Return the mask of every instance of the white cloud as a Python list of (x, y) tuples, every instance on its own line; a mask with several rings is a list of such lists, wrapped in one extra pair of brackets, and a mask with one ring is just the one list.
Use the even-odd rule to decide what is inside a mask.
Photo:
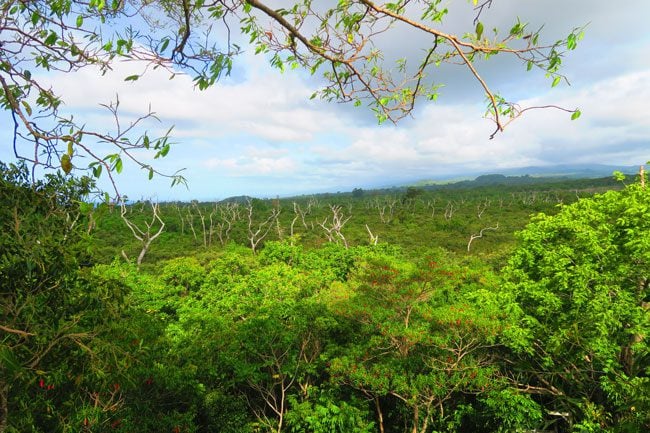
[(224, 175), (240, 177), (247, 176), (280, 176), (294, 173), (296, 168), (296, 162), (290, 157), (273, 158), (267, 157), (242, 157), (238, 158), (229, 158), (223, 159), (215, 158), (211, 158), (205, 161), (201, 164), (208, 169), (218, 171), (220, 175)]

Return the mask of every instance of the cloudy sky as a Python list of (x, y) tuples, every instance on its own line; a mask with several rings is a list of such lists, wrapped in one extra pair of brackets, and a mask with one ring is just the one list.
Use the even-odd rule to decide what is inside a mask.
[[(650, 159), (650, 33), (647, 29), (650, 5), (648, 0), (629, 0), (615, 4), (608, 0), (495, 0), (484, 19), (508, 28), (517, 16), (535, 28), (544, 24), (543, 36), (552, 41), (567, 35), (573, 27), (588, 24), (586, 36), (576, 51), (563, 60), (563, 72), (571, 82), (551, 89), (548, 79), (526, 72), (524, 66), (497, 62), (480, 64), (480, 71), (494, 90), (525, 105), (554, 104), (583, 111), (580, 119), (572, 122), (569, 114), (555, 110), (534, 110), (510, 125), (506, 131), (489, 140), (494, 124), (482, 117), (485, 108), (483, 93), (458, 66), (443, 70), (435, 80), (446, 83), (436, 104), (421, 101), (411, 117), (396, 124), (378, 125), (367, 109), (308, 99), (319, 83), (303, 71), (280, 72), (269, 67), (264, 57), (245, 54), (237, 59), (234, 74), (205, 92), (195, 90), (189, 77), (180, 75), (170, 81), (167, 73), (152, 71), (136, 82), (123, 82), (125, 76), (142, 71), (140, 66), (128, 63), (117, 65), (113, 73), (101, 78), (91, 69), (51, 78), (55, 90), (65, 98), (65, 110), (87, 125), (100, 125), (111, 122), (99, 105), (119, 97), (124, 114), (134, 116), (151, 106), (161, 121), (146, 126), (152, 131), (163, 130), (174, 124), (172, 153), (156, 166), (170, 173), (182, 167), (190, 187), (169, 188), (169, 180), (147, 180), (146, 173), (130, 166), (117, 178), (120, 190), (131, 198), (180, 199), (217, 199), (243, 194), (264, 197), (397, 185), (405, 182), (471, 173), (494, 173), (506, 168), (573, 163), (638, 165)], [(467, 8), (467, 0), (449, 0), (450, 26), (455, 24), (454, 7)], [(397, 31), (393, 39), (399, 47), (405, 43)], [(7, 148), (0, 151), (0, 159), (9, 159)], [(0, 122), (10, 125), (4, 116)]]

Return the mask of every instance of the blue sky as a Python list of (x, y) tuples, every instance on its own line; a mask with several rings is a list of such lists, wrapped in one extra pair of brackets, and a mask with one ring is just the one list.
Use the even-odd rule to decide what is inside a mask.
[[(142, 64), (117, 63), (113, 72), (101, 77), (93, 69), (46, 77), (65, 102), (64, 111), (90, 127), (108, 128), (112, 121), (98, 104), (110, 102), (118, 93), (125, 121), (147, 111), (149, 104), (161, 121), (146, 124), (149, 131), (162, 133), (174, 124), (172, 152), (163, 160), (156, 160), (157, 167), (170, 173), (182, 168), (190, 186), (170, 188), (168, 179), (147, 180), (147, 174), (128, 164), (117, 180), (120, 191), (133, 199), (150, 198), (161, 200), (219, 199), (239, 194), (268, 197), (394, 185), (409, 181), (535, 165), (584, 163), (638, 165), (650, 160), (650, 36), (646, 24), (650, 9), (648, 0), (629, 0), (622, 8), (607, 0), (537, 1), (496, 0), (486, 18), (507, 28), (517, 16), (533, 22), (532, 28), (545, 23), (544, 35), (551, 41), (566, 35), (575, 26), (589, 23), (584, 41), (564, 62), (563, 71), (572, 83), (551, 89), (549, 80), (500, 60), (479, 65), (479, 70), (495, 90), (526, 105), (554, 104), (582, 110), (582, 118), (571, 122), (569, 114), (554, 110), (537, 110), (519, 119), (493, 140), (488, 140), (494, 124), (482, 118), (485, 106), (481, 91), (458, 66), (441, 70), (438, 80), (446, 84), (437, 103), (421, 102), (412, 115), (395, 125), (378, 125), (368, 109), (308, 99), (318, 85), (318, 80), (302, 71), (279, 72), (271, 68), (264, 57), (246, 53), (235, 59), (236, 66), (232, 75), (203, 93), (194, 89), (189, 76), (178, 75), (171, 81), (167, 72), (151, 70), (137, 82), (124, 82), (124, 77), (142, 71)], [(405, 44), (399, 30), (393, 36), (395, 51)], [(3, 114), (1, 135), (6, 135), (12, 124)], [(0, 150), (0, 160), (11, 159), (10, 145)], [(467, 8), (465, 0), (449, 1), (452, 13), (456, 3)]]

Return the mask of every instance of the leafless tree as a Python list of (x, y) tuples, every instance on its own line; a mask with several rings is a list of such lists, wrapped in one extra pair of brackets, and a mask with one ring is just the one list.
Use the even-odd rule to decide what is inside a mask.
[(255, 227), (253, 215), (253, 203), (249, 200), (247, 204), (248, 228), (248, 239), (253, 253), (256, 253), (259, 244), (268, 234), (274, 222), (278, 217), (281, 211), (279, 207), (272, 208), (270, 215)]
[[(143, 221), (144, 228), (137, 227), (139, 226), (127, 218), (127, 205), (122, 201), (121, 208), (121, 217), (134, 236), (141, 244), (141, 249), (136, 262), (139, 268), (145, 255), (149, 249), (152, 242), (161, 235), (164, 229), (165, 225), (164, 221), (160, 218), (160, 211), (159, 204), (151, 202), (152, 212), (151, 222)], [(126, 255), (123, 250), (123, 255)]]
[(191, 206), (187, 208), (187, 213), (186, 217), (187, 223), (193, 235), (195, 241), (198, 241), (198, 237), (196, 231), (194, 227), (194, 215), (192, 212), (192, 208)]
[(485, 210), (489, 207), (490, 203), (490, 200), (486, 199), (478, 204), (477, 205), (477, 216), (480, 220)]
[(329, 242), (334, 242), (338, 243), (339, 239), (342, 241), (346, 249), (349, 247), (347, 241), (341, 231), (343, 227), (351, 217), (351, 215), (346, 218), (343, 217), (341, 205), (330, 205), (330, 209), (332, 213), (332, 221), (328, 225), (328, 217), (321, 223), (318, 224), (324, 229)]
[(435, 197), (432, 201), (428, 201), (427, 204), (427, 208), (431, 208), (431, 217), (434, 217), (435, 215), (436, 208), (435, 207), (436, 201)]
[(444, 217), (448, 222), (452, 218), (457, 208), (453, 201), (448, 201), (448, 202), (445, 209)]
[(370, 243), (373, 245), (377, 245), (378, 241), (378, 235), (373, 235), (373, 234), (367, 224), (365, 226), (369, 235), (370, 239)]
[(241, 208), (238, 203), (232, 202), (227, 203), (222, 203), (217, 205), (216, 207), (219, 213), (219, 219), (215, 224), (215, 230), (222, 246), (230, 239), (230, 232), (234, 224), (241, 219)]
[(203, 243), (204, 247), (207, 247), (208, 243), (208, 234), (206, 229), (205, 216), (199, 205), (198, 201), (194, 200), (192, 202), (192, 208), (194, 208), (200, 220), (202, 229), (202, 233)]
[(208, 238), (208, 246), (212, 246), (213, 238), (213, 237), (215, 233), (215, 227), (217, 222), (215, 216), (217, 212), (218, 205), (219, 204), (215, 203), (211, 206), (211, 208), (210, 212), (208, 216), (209, 221)]
[(181, 225), (181, 234), (184, 235), (185, 225), (185, 219), (181, 211), (181, 205), (180, 207), (178, 203), (173, 203), (173, 206), (171, 206), (175, 209), (178, 214)]
[(386, 224), (390, 223), (393, 219), (395, 210), (395, 207), (398, 202), (397, 198), (392, 197), (390, 198), (386, 198), (382, 203), (377, 198), (375, 202), (379, 213), (380, 219), (382, 223)]
[(472, 242), (476, 239), (482, 238), (484, 234), (485, 231), (492, 230), (496, 230), (499, 228), (499, 224), (497, 223), (495, 227), (486, 227), (480, 230), (481, 231), (477, 234), (472, 234), (467, 245), (467, 250), (469, 253), (471, 246)]

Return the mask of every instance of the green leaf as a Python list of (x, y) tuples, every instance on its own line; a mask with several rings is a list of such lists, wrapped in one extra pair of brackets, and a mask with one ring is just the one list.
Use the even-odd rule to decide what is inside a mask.
[(124, 81), (135, 81), (139, 79), (139, 75), (135, 74), (136, 75), (131, 75), (127, 77), (126, 77)]
[(22, 369), (22, 367), (12, 351), (11, 351), (9, 347), (2, 345), (0, 348), (0, 360), (2, 361), (0, 364), (9, 372), (13, 374), (20, 372)]
[(479, 40), (483, 37), (482, 36), (484, 29), (484, 25), (479, 21), (476, 25), (476, 29), (475, 29), (477, 37), (477, 40)]
[(573, 50), (576, 48), (577, 44), (576, 36), (574, 34), (570, 34), (567, 39), (567, 44), (566, 42), (567, 48), (567, 49), (572, 50)]
[(25, 109), (25, 110), (30, 117), (32, 114), (32, 110), (29, 104), (25, 100), (21, 100), (21, 103)]
[(69, 174), (71, 171), (73, 167), (70, 156), (67, 153), (62, 155), (60, 162), (61, 163), (61, 167), (65, 174)]
[(160, 48), (160, 52), (163, 53), (167, 48), (170, 42), (170, 39), (166, 38), (164, 39), (163, 40)]
[(79, 15), (76, 20), (76, 25), (77, 27), (81, 27), (83, 24), (84, 19), (82, 15)]
[(575, 120), (579, 118), (581, 114), (581, 111), (577, 109), (576, 109), (571, 116), (571, 120)]
[(553, 79), (552, 86), (553, 87), (557, 86), (560, 82), (561, 80), (561, 76), (557, 76)]
[(122, 172), (123, 166), (122, 159), (120, 158), (118, 158), (115, 163), (114, 168), (114, 169), (118, 174)]
[(45, 45), (50, 46), (55, 44), (58, 38), (58, 35), (54, 32), (52, 31), (45, 40), (44, 43)]
[(149, 172), (148, 177), (150, 181), (153, 177), (154, 175), (154, 173), (153, 169), (149, 168)]

